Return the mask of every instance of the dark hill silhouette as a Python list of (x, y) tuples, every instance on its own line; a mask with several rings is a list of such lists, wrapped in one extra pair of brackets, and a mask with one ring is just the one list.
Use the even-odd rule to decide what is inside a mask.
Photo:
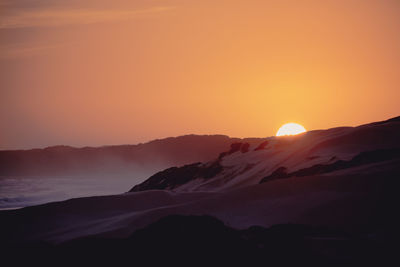
[[(146, 143), (134, 145), (124, 145), (97, 147), (88, 147), (78, 148), (66, 146), (55, 146), (42, 149), (0, 151), (0, 176), (13, 175), (60, 175), (93, 174), (128, 173), (139, 169), (144, 169), (150, 172), (155, 172), (173, 166), (179, 166), (195, 162), (205, 162), (216, 158), (220, 152), (226, 150), (234, 142), (242, 140), (238, 138), (233, 138), (223, 135), (184, 135), (186, 136), (173, 137), (154, 140)], [(246, 142), (258, 142), (263, 139), (251, 138)]]

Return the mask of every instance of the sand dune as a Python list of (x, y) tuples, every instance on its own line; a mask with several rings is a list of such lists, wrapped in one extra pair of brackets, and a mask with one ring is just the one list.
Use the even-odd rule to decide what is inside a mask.
[[(190, 178), (182, 184), (167, 183), (166, 188), (156, 190), (152, 187), (174, 175), (178, 168), (157, 176), (158, 180), (141, 187), (133, 192), (118, 195), (82, 198), (25, 208), (20, 210), (0, 212), (1, 229), (0, 234), (4, 244), (45, 241), (56, 244), (75, 239), (90, 236), (123, 238), (167, 215), (175, 214), (190, 215), (211, 215), (223, 221), (227, 225), (240, 230), (255, 225), (267, 227), (277, 224), (292, 223), (338, 227), (352, 231), (376, 231), (384, 223), (383, 218), (389, 218), (397, 198), (392, 192), (400, 173), (400, 158), (393, 154), (346, 167), (310, 175), (280, 178), (261, 183), (261, 180), (283, 166), (291, 173), (318, 164), (330, 164), (341, 160), (348, 161), (363, 152), (372, 151), (396, 151), (400, 148), (400, 119), (386, 121), (352, 128), (348, 127), (309, 132), (301, 135), (290, 137), (271, 137), (267, 139), (268, 143), (263, 149), (256, 150), (258, 144), (249, 145), (247, 151), (238, 150), (231, 153), (225, 153), (217, 159), (190, 167)], [(196, 169), (212, 166), (216, 162), (222, 167), (212, 176)]]

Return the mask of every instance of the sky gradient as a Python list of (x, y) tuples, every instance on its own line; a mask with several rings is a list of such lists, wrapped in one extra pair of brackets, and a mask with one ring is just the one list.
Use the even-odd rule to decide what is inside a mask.
[(277, 1), (252, 1), (118, 0), (64, 0), (56, 1), (0, 0), (0, 149), (22, 149), (55, 145), (92, 146), (115, 144), (131, 144), (164, 137), (188, 134), (224, 134), (235, 137), (262, 137), (274, 135), (281, 125), (288, 122), (300, 123), (309, 130), (342, 126), (353, 126), (400, 115), (400, 2), (395, 0)]

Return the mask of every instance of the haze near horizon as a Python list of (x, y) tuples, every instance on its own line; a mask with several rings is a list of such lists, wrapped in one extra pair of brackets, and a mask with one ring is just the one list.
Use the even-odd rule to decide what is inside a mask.
[(117, 0), (113, 1), (69, 0), (54, 1), (0, 0), (0, 149), (23, 149), (56, 145), (95, 146), (114, 144), (133, 144), (159, 138), (189, 134), (223, 134), (235, 137), (262, 137), (275, 135), (280, 126), (288, 122), (298, 122), (308, 130), (347, 125), (353, 126), (394, 117), (400, 114), (399, 100), (400, 38), (400, 3), (396, 1), (223, 1), (183, 1), (173, 0), (135, 1)]

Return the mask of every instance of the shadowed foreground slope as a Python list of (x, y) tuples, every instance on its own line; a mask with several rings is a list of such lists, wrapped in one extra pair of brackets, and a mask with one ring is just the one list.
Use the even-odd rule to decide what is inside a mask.
[(53, 266), (56, 261), (58, 266), (87, 265), (106, 266), (125, 265), (131, 263), (138, 265), (172, 264), (183, 266), (205, 264), (213, 266), (231, 264), (235, 265), (240, 264), (246, 266), (263, 266), (267, 265), (282, 266), (304, 265), (313, 266), (340, 266), (344, 264), (348, 266), (371, 265), (389, 263), (393, 255), (386, 243), (370, 237), (364, 233), (350, 233), (337, 228), (321, 227), (315, 227), (297, 224), (282, 224), (267, 228), (256, 226), (241, 230), (234, 229), (225, 225), (217, 219), (209, 216), (185, 216), (171, 215), (157, 221), (123, 239), (92, 237), (83, 238), (64, 243), (60, 245), (39, 244), (19, 247), (14, 250), (7, 248), (2, 252), (8, 252), (6, 258), (15, 257), (12, 261), (16, 264), (35, 264), (39, 266)]

